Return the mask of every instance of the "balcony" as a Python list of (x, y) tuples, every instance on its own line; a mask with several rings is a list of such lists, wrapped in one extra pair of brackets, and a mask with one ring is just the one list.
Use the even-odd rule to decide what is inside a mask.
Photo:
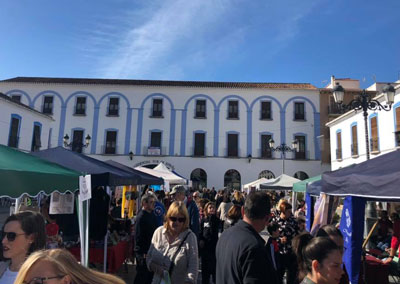
[(145, 146), (143, 149), (143, 152), (145, 156), (159, 156), (166, 155), (167, 151), (166, 152), (166, 147), (149, 147)]
[(112, 155), (117, 153), (117, 146), (113, 147), (108, 146), (104, 145), (102, 147), (102, 153), (108, 155)]
[(261, 148), (263, 149), (258, 149), (258, 154), (259, 152), (258, 156), (263, 159), (271, 159), (273, 158), (272, 151), (270, 148)]
[(400, 131), (396, 131), (395, 134), (395, 143), (396, 147), (400, 147)]
[(207, 154), (207, 148), (205, 147), (201, 148), (191, 147), (191, 152), (193, 157), (205, 157)]
[(342, 150), (343, 149), (339, 148), (337, 149), (336, 150), (336, 158), (338, 161), (342, 161), (343, 157), (342, 156)]
[(297, 152), (294, 152), (294, 159), (297, 160), (305, 160), (307, 156), (306, 153), (308, 151), (301, 151)]
[(8, 140), (8, 146), (11, 147), (18, 148), (19, 137), (15, 136), (10, 136)]
[(359, 156), (358, 151), (358, 144), (356, 143), (352, 144), (351, 145), (351, 154), (353, 158), (357, 157)]
[(378, 154), (380, 152), (379, 149), (379, 138), (377, 137), (375, 137), (370, 139), (370, 150), (371, 154)]
[(335, 104), (331, 105), (329, 105), (328, 108), (328, 114), (331, 115), (340, 115), (344, 113), (344, 110), (340, 107)]
[(240, 156), (240, 150), (238, 149), (234, 149), (224, 148), (224, 153), (226, 153), (226, 157), (229, 158), (239, 158)]

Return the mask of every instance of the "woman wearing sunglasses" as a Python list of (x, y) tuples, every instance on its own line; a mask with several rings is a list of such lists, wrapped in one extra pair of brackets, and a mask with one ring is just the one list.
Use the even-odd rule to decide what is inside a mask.
[(45, 225), (44, 219), (40, 214), (28, 211), (16, 214), (15, 214), (8, 217), (5, 222), (2, 232), (2, 247), (1, 251), (2, 257), (5, 261), (0, 262), (0, 284), (12, 284), (14, 281), (22, 264), (31, 253), (37, 250), (44, 249), (46, 244)]
[(198, 254), (197, 239), (195, 235), (189, 228), (189, 216), (184, 202), (175, 201), (170, 206), (166, 215), (164, 226), (160, 227), (154, 232), (151, 245), (146, 258), (147, 264), (150, 271), (154, 272), (152, 284), (167, 283), (181, 284), (186, 283), (197, 283), (198, 267)]
[(66, 250), (62, 249), (54, 249), (50, 250), (44, 250), (32, 253), (22, 266), (16, 279), (15, 284), (86, 284), (90, 283), (103, 284), (124, 284), (125, 282), (117, 277), (112, 275), (99, 272), (82, 266), (78, 263), (73, 255)]

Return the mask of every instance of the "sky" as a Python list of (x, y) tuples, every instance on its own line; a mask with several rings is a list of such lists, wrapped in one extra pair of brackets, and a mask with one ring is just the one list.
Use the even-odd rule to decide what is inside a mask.
[(42, 77), (102, 78), (161, 80), (310, 83), (318, 87), (324, 87), (330, 82), (330, 77), (359, 79), (362, 87), (367, 87), (375, 82), (392, 82), (400, 79), (400, 0), (301, 0), (98, 0), (94, 1), (72, 0), (0, 0), (0, 80), (21, 76)]

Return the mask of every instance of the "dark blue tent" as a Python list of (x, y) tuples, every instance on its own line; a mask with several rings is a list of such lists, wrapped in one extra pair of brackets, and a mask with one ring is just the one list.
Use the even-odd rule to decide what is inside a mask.
[(365, 202), (370, 200), (379, 201), (400, 200), (400, 193), (399, 189), (400, 179), (400, 151), (395, 151), (364, 162), (331, 172), (324, 173), (322, 176), (322, 192), (330, 195), (346, 197), (344, 203), (340, 227), (344, 240), (345, 253), (343, 258), (351, 283), (357, 283), (359, 276), (361, 253), (361, 249), (363, 238), (364, 224)]
[[(136, 170), (130, 167), (112, 160), (107, 160), (104, 162), (112, 166), (128, 172), (136, 174), (140, 174), (142, 177), (143, 184), (148, 185), (159, 185), (164, 183), (162, 178), (156, 177), (152, 175)], [(156, 183), (153, 182), (156, 181)], [(161, 179), (161, 184), (160, 182)]]
[(108, 164), (99, 160), (87, 156), (83, 154), (71, 151), (62, 147), (57, 147), (49, 149), (30, 153), (33, 155), (58, 164), (70, 169), (73, 169), (80, 172), (92, 175), (92, 186), (109, 186), (130, 185), (153, 184), (163, 184), (163, 180), (157, 177), (153, 177), (147, 174), (142, 173), (139, 171), (126, 171)]
[(330, 195), (345, 196), (355, 196), (378, 200), (400, 199), (400, 193), (399, 189), (400, 179), (400, 151), (395, 151), (377, 157), (373, 159), (341, 169), (331, 172), (327, 172), (322, 175), (322, 192)]

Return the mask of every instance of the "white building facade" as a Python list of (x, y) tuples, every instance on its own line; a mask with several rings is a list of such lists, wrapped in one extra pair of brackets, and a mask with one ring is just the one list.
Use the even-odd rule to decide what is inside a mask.
[[(301, 177), (314, 176), (321, 173), (321, 158), (318, 136), (320, 135), (319, 90), (310, 84), (240, 83), (173, 81), (44, 78), (18, 78), (0, 81), (0, 91), (8, 96), (21, 96), (21, 102), (40, 112), (50, 115), (55, 121), (48, 124), (51, 129), (49, 146), (63, 146), (63, 138), (67, 134), (74, 149), (102, 160), (111, 159), (129, 166), (148, 166), (163, 162), (169, 167), (186, 178), (192, 178), (195, 185), (219, 188), (233, 186), (237, 188), (262, 176), (278, 176), (283, 173), (283, 162), (285, 174)], [(276, 146), (285, 143), (290, 145), (294, 139), (299, 141), (300, 153), (287, 153), (284, 161), (280, 152), (272, 152), (268, 145), (269, 139), (273, 139)], [(90, 145), (86, 148), (82, 146), (87, 135), (91, 136)]]
[(52, 125), (54, 121), (51, 117), (33, 109), (28, 106), (18, 102), (19, 98), (17, 95), (12, 98), (0, 93), (0, 144), (6, 145), (26, 151), (36, 151), (40, 149), (47, 149), (52, 135)]
[[(370, 157), (371, 159), (375, 157), (395, 150), (400, 147), (400, 80), (392, 84), (395, 88), (394, 104), (392, 106), (390, 111), (380, 110), (368, 110), (367, 124), (365, 124), (363, 111), (350, 111), (335, 119), (326, 124), (330, 129), (330, 134), (331, 156), (332, 157), (331, 166), (332, 170), (336, 170), (353, 164), (357, 164), (366, 160), (366, 146), (367, 144), (365, 126), (367, 126)], [(382, 105), (386, 105), (382, 91), (386, 83), (375, 83), (370, 87), (365, 90), (368, 91), (377, 92), (378, 95), (374, 98), (379, 101)]]

